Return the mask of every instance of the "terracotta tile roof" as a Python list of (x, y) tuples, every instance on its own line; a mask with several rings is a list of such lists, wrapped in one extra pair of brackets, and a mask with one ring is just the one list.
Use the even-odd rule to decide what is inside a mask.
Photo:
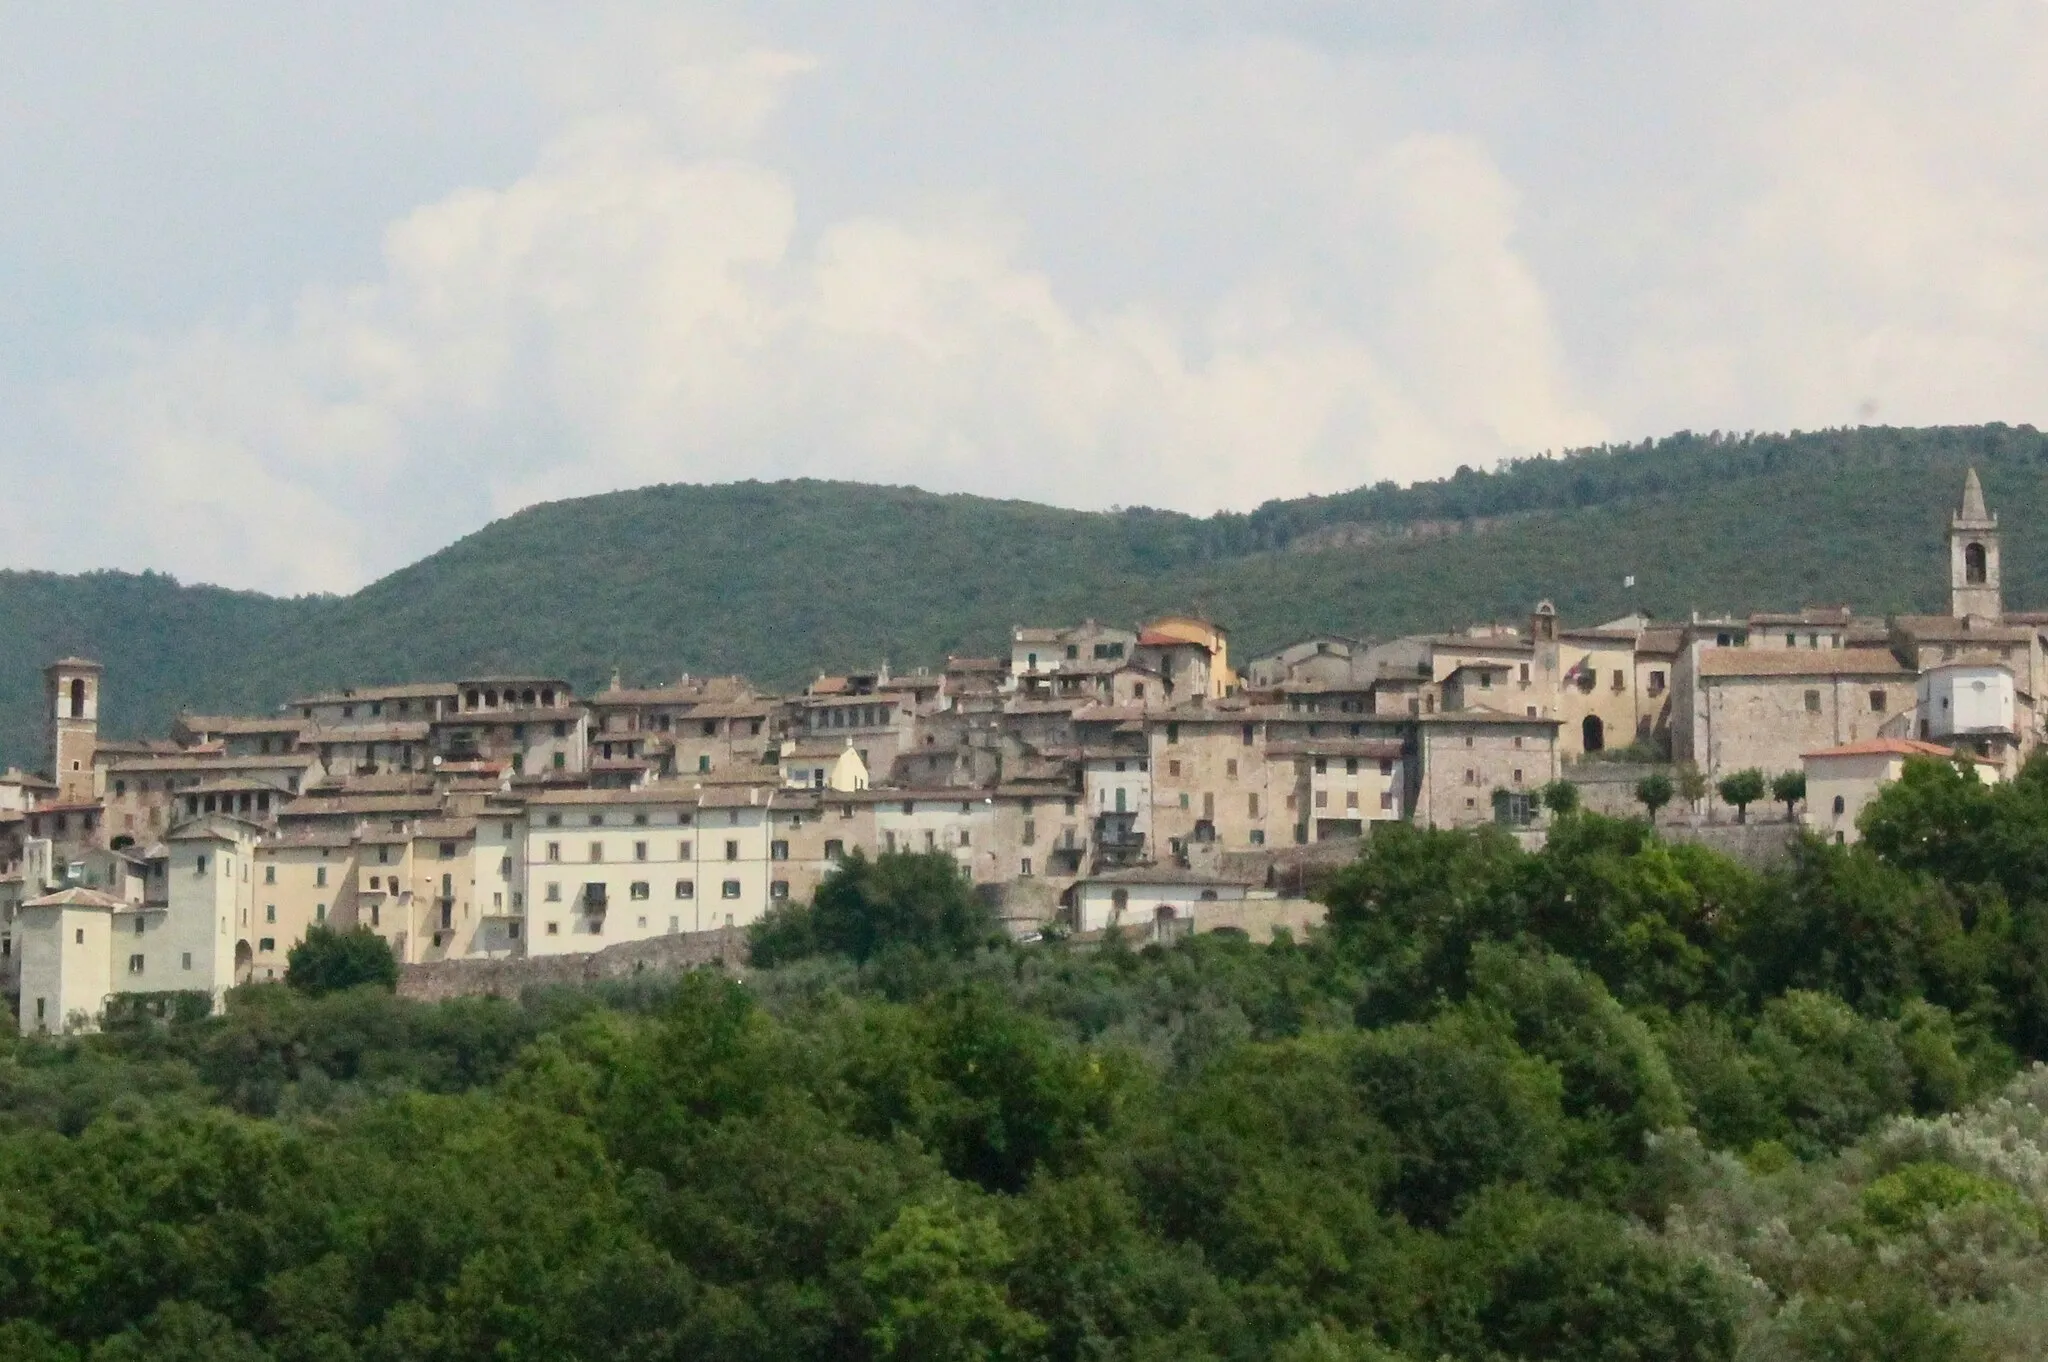
[(290, 704), (295, 707), (421, 698), (456, 698), (459, 688), (452, 682), (402, 684), (356, 688), (293, 699)]
[(1698, 660), (1700, 677), (1853, 676), (1905, 678), (1911, 674), (1890, 651), (1878, 649), (1791, 649), (1729, 647), (1704, 650)]
[(37, 908), (84, 908), (110, 911), (127, 909), (132, 906), (123, 900), (94, 889), (74, 886), (54, 893), (26, 901), (19, 907), (24, 911)]
[(1895, 738), (1879, 738), (1863, 740), (1832, 748), (1803, 753), (1802, 757), (1807, 759), (1877, 755), (1908, 757), (1929, 757), (1945, 760), (1959, 757), (1979, 764), (1997, 765), (1990, 759), (1924, 741)]
[(1967, 640), (1980, 642), (2029, 643), (2035, 631), (2028, 627), (1976, 623), (1947, 616), (1923, 616), (1901, 615), (1894, 621), (1899, 631), (1915, 639), (1954, 642)]

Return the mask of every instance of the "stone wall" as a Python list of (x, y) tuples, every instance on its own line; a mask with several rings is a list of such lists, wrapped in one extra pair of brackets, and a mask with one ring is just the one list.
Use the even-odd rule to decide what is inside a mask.
[(1562, 777), (1578, 788), (1583, 807), (1592, 812), (1614, 817), (1643, 817), (1645, 810), (1635, 797), (1635, 787), (1646, 776), (1659, 771), (1669, 776), (1676, 775), (1671, 767), (1638, 763), (1594, 761), (1566, 764)]
[(624, 943), (590, 953), (514, 959), (457, 959), (401, 966), (397, 991), (400, 996), (422, 1001), (436, 1001), (465, 996), (495, 996), (516, 998), (528, 988), (586, 983), (650, 972), (677, 972), (714, 963), (735, 971), (746, 962), (746, 931), (740, 928), (722, 928), (704, 932), (667, 935), (637, 942)]
[(1666, 842), (1698, 844), (1760, 870), (1784, 860), (1802, 825), (1784, 820), (1782, 805), (1773, 817), (1752, 805), (1749, 823), (1724, 822), (1696, 823), (1689, 820), (1658, 823), (1657, 832)]

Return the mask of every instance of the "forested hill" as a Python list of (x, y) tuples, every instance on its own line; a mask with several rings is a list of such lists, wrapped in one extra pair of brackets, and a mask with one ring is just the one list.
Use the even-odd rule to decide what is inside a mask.
[(821, 669), (887, 660), (897, 668), (938, 663), (948, 651), (999, 652), (1010, 625), (1193, 608), (1229, 625), (1241, 657), (1315, 629), (1377, 635), (1523, 614), (1537, 597), (1552, 598), (1569, 621), (1602, 618), (1640, 607), (1658, 615), (1845, 602), (1870, 611), (1937, 606), (1945, 590), (1941, 529), (1972, 463), (2005, 527), (2004, 573), (2009, 601), (2048, 603), (2048, 510), (2048, 436), (1998, 425), (1913, 430), (1874, 428), (1788, 435), (1692, 435), (1524, 460), (1405, 488), (1387, 484), (1203, 518), (1144, 509), (1086, 512), (905, 489), (812, 481), (657, 487), (538, 506), (496, 523), (348, 597), (288, 600), (179, 584), (164, 575), (0, 573), (0, 761), (40, 763), (40, 665), (78, 651), (107, 663), (106, 726), (117, 735), (161, 731), (178, 708), (270, 707), (307, 688), (507, 669), (557, 671), (588, 687), (619, 667), (632, 680), (740, 670), (769, 685), (797, 685)]

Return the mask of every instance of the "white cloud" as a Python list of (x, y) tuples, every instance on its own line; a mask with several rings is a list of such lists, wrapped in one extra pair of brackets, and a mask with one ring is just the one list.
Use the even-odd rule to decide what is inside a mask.
[[(1146, 0), (970, 16), (912, 0), (861, 16), (795, 1), (741, 11), (619, 4), (573, 19), (538, 5), (469, 58), (526, 70), (540, 93), (518, 119), (552, 129), (490, 172), (449, 166), (408, 212), (336, 219), (381, 248), (365, 265), (327, 248), (296, 290), (256, 289), (175, 325), (137, 315), (114, 363), (70, 371), (60, 462), (88, 478), (45, 477), (43, 457), (0, 453), (45, 498), (90, 500), (119, 534), (85, 539), (35, 527), (4, 552), (71, 567), (111, 561), (273, 589), (352, 586), (531, 501), (659, 481), (812, 475), (894, 481), (1087, 506), (1143, 502), (1201, 511), (1682, 426), (1779, 427), (1855, 420), (2048, 420), (2036, 375), (2048, 360), (2048, 191), (2032, 171), (2048, 121), (2048, 89), (2014, 75), (2048, 56), (2048, 4), (1976, 0), (1935, 12), (1899, 3), (1591, 5), (1548, 17), (1501, 4), (1208, 8), (1200, 21)], [(31, 344), (0, 329), (0, 380)]]
[[(655, 119), (611, 113), (580, 120), (543, 148), (530, 172), (503, 189), (464, 189), (413, 213), (387, 231), (382, 278), (350, 289), (309, 288), (283, 325), (252, 324), (149, 347), (131, 370), (92, 393), (93, 436), (126, 469), (123, 503), (178, 508), (150, 549), (190, 572), (281, 588), (347, 588), (481, 519), (542, 499), (653, 481), (810, 475), (893, 481), (1090, 506), (1139, 502), (1198, 510), (1431, 470), (1450, 452), (1469, 459), (1595, 435), (1600, 428), (1567, 394), (1539, 287), (1512, 250), (1513, 197), (1476, 144), (1440, 137), (1397, 145), (1359, 178), (1359, 202), (1384, 217), (1379, 246), (1405, 262), (1410, 282), (1384, 291), (1400, 326), (1382, 332), (1392, 356), (1297, 289), (1248, 285), (1226, 292), (1198, 329), (1186, 332), (1153, 307), (1078, 307), (1032, 263), (1022, 224), (984, 205), (933, 203), (914, 215), (856, 217), (799, 233), (798, 187), (760, 162), (681, 152)], [(210, 526), (205, 550), (195, 553), (180, 516)]]

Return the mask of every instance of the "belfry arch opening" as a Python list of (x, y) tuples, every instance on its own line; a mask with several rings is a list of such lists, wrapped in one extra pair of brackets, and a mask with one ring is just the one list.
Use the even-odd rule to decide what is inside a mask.
[(68, 717), (81, 718), (85, 716), (86, 702), (86, 681), (82, 678), (73, 678), (69, 684), (69, 706)]
[(1983, 544), (1976, 542), (1969, 542), (1964, 549), (1964, 574), (1966, 585), (1984, 585), (1988, 579), (1986, 550)]

